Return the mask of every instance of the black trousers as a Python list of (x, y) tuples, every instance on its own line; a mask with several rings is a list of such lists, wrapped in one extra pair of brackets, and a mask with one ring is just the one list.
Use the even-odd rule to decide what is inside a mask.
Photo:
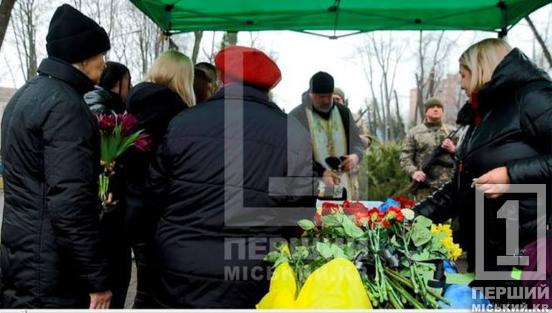
[(101, 233), (108, 262), (109, 268), (109, 273), (112, 285), (112, 298), (110, 308), (115, 309), (123, 309), (124, 307), (131, 276), (132, 265), (131, 250), (130, 245), (123, 231), (123, 215), (120, 210), (116, 209), (114, 211), (103, 214), (101, 221)]

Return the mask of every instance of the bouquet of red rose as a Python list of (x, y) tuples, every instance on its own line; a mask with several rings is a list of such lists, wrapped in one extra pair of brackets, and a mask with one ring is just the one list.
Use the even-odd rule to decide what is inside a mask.
[(268, 254), (266, 260), (278, 266), (287, 262), (294, 271), (299, 291), (311, 274), (325, 264), (334, 259), (345, 258), (356, 265), (366, 292), (373, 307), (401, 309), (408, 308), (440, 308), (439, 300), (448, 305), (447, 300), (441, 296), (441, 290), (428, 282), (433, 279), (438, 266), (443, 260), (456, 260), (462, 253), (459, 245), (453, 242), (450, 225), (434, 225), (431, 220), (422, 216), (416, 216), (411, 209), (415, 203), (403, 197), (394, 197), (377, 207), (366, 207), (362, 202), (322, 202), (313, 220), (303, 219), (297, 223), (304, 231), (302, 238), (286, 247)]
[(113, 114), (101, 114), (97, 116), (101, 137), (101, 162), (102, 170), (99, 179), (99, 196), (104, 209), (108, 209), (107, 203), (108, 201), (108, 192), (110, 180), (114, 173), (115, 163), (118, 157), (119, 157), (132, 146), (141, 151), (147, 151), (152, 143), (148, 135), (141, 130), (137, 131), (131, 131), (135, 128), (137, 121), (135, 117), (125, 112), (125, 113), (117, 115)]

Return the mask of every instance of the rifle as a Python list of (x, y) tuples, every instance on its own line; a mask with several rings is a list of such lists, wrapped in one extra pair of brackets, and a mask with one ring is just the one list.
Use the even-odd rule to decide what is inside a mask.
[[(426, 175), (426, 177), (431, 179), (435, 177), (432, 174), (432, 168), (435, 166), (449, 167), (453, 167), (454, 165), (453, 163), (445, 161), (440, 159), (441, 156), (449, 152), (441, 147), (440, 143), (432, 152), (430, 156), (423, 165), (421, 169)], [(415, 194), (422, 184), (427, 184), (424, 182), (419, 182), (414, 180), (409, 186), (408, 190), (411, 194)], [(458, 132), (460, 128), (458, 128), (451, 133), (444, 139), (451, 139)]]

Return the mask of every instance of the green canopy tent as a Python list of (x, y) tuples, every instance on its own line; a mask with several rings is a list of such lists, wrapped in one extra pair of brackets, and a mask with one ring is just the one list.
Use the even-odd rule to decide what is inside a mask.
[(228, 31), (292, 30), (304, 32), (324, 30), (334, 30), (334, 39), (337, 31), (365, 32), (377, 30), (472, 30), (495, 31), (504, 36), (509, 29), (521, 19), (537, 9), (551, 2), (552, 0), (132, 0), (130, 1), (148, 16), (168, 34), (201, 30)]

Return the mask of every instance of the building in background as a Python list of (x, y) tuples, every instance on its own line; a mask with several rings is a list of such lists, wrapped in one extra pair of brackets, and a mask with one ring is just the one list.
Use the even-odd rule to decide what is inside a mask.
[[(458, 111), (462, 107), (466, 100), (466, 97), (460, 85), (460, 80), (458, 74), (448, 74), (446, 79), (437, 82), (437, 90), (434, 96), (440, 99), (444, 105), (445, 116), (444, 117), (444, 122), (450, 124), (455, 124)], [(415, 116), (416, 111), (417, 89), (415, 88), (410, 90), (409, 105), (409, 114), (408, 125), (414, 126)], [(418, 125), (421, 121), (418, 117)], [(424, 103), (427, 99), (423, 99)]]
[(5, 108), (7, 104), (11, 98), (15, 93), (17, 89), (5, 87), (0, 87), (0, 120), (1, 120)]
[(3, 112), (6, 105), (17, 90), (17, 89), (5, 87), (0, 87), (0, 116), (1, 116)]
[[(4, 110), (7, 104), (11, 98), (15, 93), (18, 89), (4, 87), (0, 87), (0, 121), (3, 115), (4, 111)], [(3, 171), (3, 164), (0, 158), (0, 196), (3, 197), (3, 179), (2, 175)], [(3, 199), (0, 199), (0, 215), (1, 217), (2, 209)]]

